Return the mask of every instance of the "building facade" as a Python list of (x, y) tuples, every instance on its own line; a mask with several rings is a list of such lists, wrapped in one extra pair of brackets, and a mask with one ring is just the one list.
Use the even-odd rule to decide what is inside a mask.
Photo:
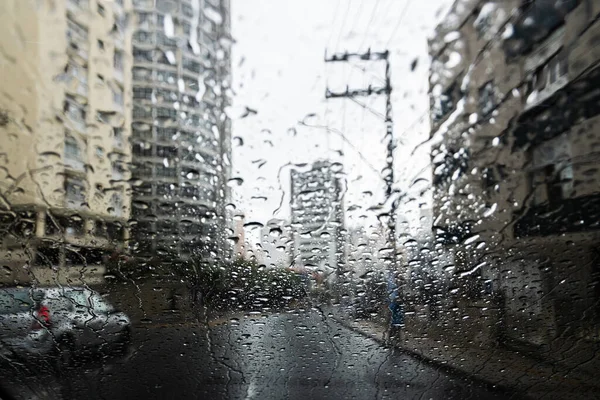
[(7, 0), (0, 3), (3, 84), (0, 93), (0, 193), (1, 242), (0, 258), (7, 269), (2, 279), (7, 282), (38, 281), (43, 283), (75, 281), (80, 282), (83, 276), (90, 284), (102, 276), (104, 259), (114, 251), (125, 247), (129, 234), (127, 224), (130, 214), (129, 164), (131, 160), (129, 143), (131, 120), (131, 34), (126, 17), (131, 7), (130, 0), (109, 1), (71, 0), (44, 2), (25, 0)]
[(229, 202), (230, 188), (226, 185), (231, 173), (230, 121), (223, 110), (229, 105), (230, 77), (230, 17), (228, 0), (135, 0), (133, 20), (134, 30), (132, 41), (133, 65), (132, 73), (133, 91), (132, 133), (133, 173), (133, 252), (142, 258), (156, 254), (176, 254), (184, 258), (195, 254), (207, 259), (231, 256), (225, 226), (230, 223), (225, 206)]
[(600, 75), (600, 53), (593, 40), (600, 32), (600, 4), (595, 1), (492, 1), (458, 0), (429, 43), (432, 64), (430, 82), (434, 199), (432, 228), (435, 235), (438, 267), (445, 272), (446, 302), (480, 309), (482, 325), (473, 330), (489, 333), (488, 339), (495, 335), (538, 346), (550, 346), (565, 335), (597, 341), (600, 324), (598, 269), (600, 171), (596, 168), (600, 138), (597, 80)]
[(302, 267), (318, 269), (329, 272), (336, 271), (345, 266), (345, 253), (343, 237), (344, 231), (343, 194), (341, 175), (343, 168), (341, 164), (327, 161), (319, 161), (314, 163), (306, 170), (291, 170), (291, 227), (293, 231), (293, 246), (294, 262)]

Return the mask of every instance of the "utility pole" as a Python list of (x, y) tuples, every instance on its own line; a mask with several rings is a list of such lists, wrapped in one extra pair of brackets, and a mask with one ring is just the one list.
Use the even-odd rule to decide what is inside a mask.
[[(385, 61), (385, 82), (384, 86), (376, 87), (369, 86), (365, 88), (350, 90), (347, 85), (345, 92), (333, 92), (326, 88), (325, 98), (344, 98), (365, 97), (373, 95), (386, 95), (386, 102), (385, 121), (386, 129), (385, 138), (387, 139), (386, 164), (384, 171), (384, 181), (386, 184), (385, 195), (386, 201), (391, 201), (388, 219), (388, 236), (387, 240), (391, 253), (389, 271), (389, 280), (396, 286), (397, 294), (403, 288), (397, 284), (396, 273), (398, 272), (397, 265), (398, 258), (396, 244), (396, 216), (398, 204), (398, 199), (394, 197), (394, 154), (395, 144), (393, 132), (393, 126), (391, 96), (392, 91), (391, 80), (391, 72), (389, 54), (388, 50), (381, 52), (373, 52), (369, 49), (364, 53), (350, 53), (346, 52), (334, 54), (329, 58), (325, 53), (325, 62), (348, 62), (352, 60), (363, 61)], [(396, 318), (392, 315), (392, 322)]]

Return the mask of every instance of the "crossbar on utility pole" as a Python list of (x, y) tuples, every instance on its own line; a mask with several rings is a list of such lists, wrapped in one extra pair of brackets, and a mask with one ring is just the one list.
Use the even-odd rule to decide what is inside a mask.
[[(369, 49), (366, 53), (349, 53), (347, 52), (334, 54), (329, 58), (325, 52), (325, 62), (347, 62), (352, 60), (371, 61), (385, 61), (385, 85), (382, 87), (373, 87), (370, 85), (366, 88), (355, 89), (351, 90), (347, 86), (345, 91), (341, 92), (333, 92), (326, 88), (325, 98), (350, 98), (362, 96), (381, 95), (386, 95), (386, 106), (385, 117), (386, 131), (385, 138), (387, 139), (386, 164), (384, 179), (386, 186), (385, 193), (387, 201), (392, 198), (390, 213), (388, 220), (388, 245), (390, 246), (392, 257), (389, 270), (390, 274), (390, 279), (394, 279), (394, 284), (396, 284), (396, 280), (393, 276), (399, 271), (396, 267), (398, 259), (396, 244), (396, 215), (398, 204), (398, 199), (392, 199), (394, 188), (394, 151), (395, 145), (394, 140), (391, 95), (392, 91), (391, 78), (391, 70), (388, 50), (381, 52), (373, 52)], [(401, 285), (398, 285), (398, 291), (402, 290)]]

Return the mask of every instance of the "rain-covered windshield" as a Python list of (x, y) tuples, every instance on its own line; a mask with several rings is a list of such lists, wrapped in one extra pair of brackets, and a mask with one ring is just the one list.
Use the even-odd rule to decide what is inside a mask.
[(0, 0), (0, 285), (0, 399), (538, 399), (588, 399), (600, 397), (600, 172), (600, 1), (589, 0)]

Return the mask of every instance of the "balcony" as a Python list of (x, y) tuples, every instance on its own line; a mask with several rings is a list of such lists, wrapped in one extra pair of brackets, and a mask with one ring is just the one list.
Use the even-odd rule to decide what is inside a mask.
[(523, 11), (514, 25), (514, 33), (509, 40), (504, 41), (504, 49), (508, 58), (513, 58), (531, 52), (535, 46), (546, 38), (557, 28), (564, 22), (565, 16), (575, 8), (578, 4), (578, 0), (564, 0), (560, 1), (550, 0), (538, 0), (529, 3)]
[(535, 207), (529, 208), (526, 213), (522, 214), (515, 226), (514, 231), (515, 237), (545, 236), (588, 231), (600, 230), (600, 195), (592, 195), (575, 198), (565, 199), (558, 205), (554, 205), (546, 204)]
[(86, 60), (88, 60), (89, 42), (88, 30), (83, 26), (70, 19), (67, 19), (67, 30), (66, 34), (67, 38), (69, 52), (73, 53)]

